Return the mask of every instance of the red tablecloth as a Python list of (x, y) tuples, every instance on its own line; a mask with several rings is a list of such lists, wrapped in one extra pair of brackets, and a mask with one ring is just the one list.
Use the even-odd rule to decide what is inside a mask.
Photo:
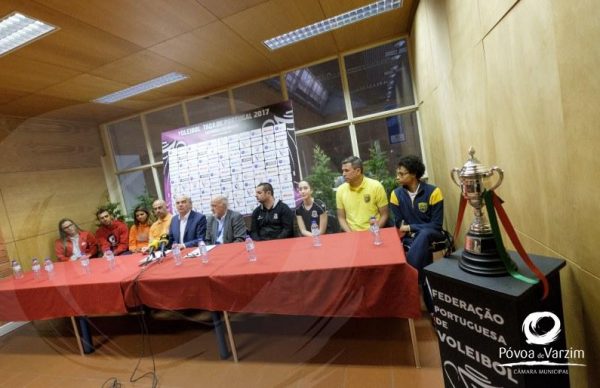
[(219, 311), (331, 316), (418, 318), (420, 314), (416, 271), (407, 264), (400, 242), (394, 229), (382, 229), (383, 245), (374, 246), (369, 232), (345, 233), (322, 236), (322, 247), (313, 247), (311, 238), (297, 238), (256, 243), (258, 261), (249, 263), (243, 242), (218, 246), (210, 252), (210, 263), (202, 264), (199, 259), (184, 259), (182, 266), (175, 266), (171, 257), (142, 269), (137, 265), (142, 255), (118, 256), (116, 269), (110, 272), (104, 259), (91, 259), (91, 274), (85, 275), (79, 262), (55, 263), (55, 275), (49, 280), (44, 272), (40, 279), (34, 279), (31, 272), (25, 273), (25, 278), (16, 280), (11, 278), (0, 280), (0, 320), (10, 321), (46, 319), (67, 316), (123, 314), (128, 308), (142, 303), (152, 307), (167, 309), (196, 308)]
[(116, 260), (116, 267), (112, 272), (108, 268), (108, 263), (103, 259), (90, 259), (91, 274), (85, 274), (79, 262), (60, 262), (54, 264), (55, 270), (50, 280), (43, 270), (39, 279), (34, 279), (32, 271), (26, 272), (24, 278), (20, 279), (7, 278), (0, 281), (0, 320), (9, 321), (20, 321), (46, 319), (69, 316), (123, 314), (127, 311), (122, 294), (121, 285), (122, 279), (127, 278), (133, 279), (140, 270), (138, 262), (142, 256), (118, 256)]
[(374, 247), (370, 232), (346, 233), (322, 236), (322, 247), (312, 247), (312, 238), (299, 238), (258, 242), (256, 248), (258, 258), (257, 262), (248, 262), (243, 243), (220, 245), (210, 252), (210, 262), (204, 265), (197, 259), (185, 259), (182, 266), (176, 267), (170, 259), (149, 268), (139, 277), (138, 282), (124, 282), (124, 294), (127, 305), (134, 304), (136, 300), (152, 307), (167, 309), (196, 308), (219, 311), (327, 316), (380, 317), (418, 318), (420, 314), (417, 272), (407, 264), (398, 236), (393, 228), (382, 229), (383, 245)]

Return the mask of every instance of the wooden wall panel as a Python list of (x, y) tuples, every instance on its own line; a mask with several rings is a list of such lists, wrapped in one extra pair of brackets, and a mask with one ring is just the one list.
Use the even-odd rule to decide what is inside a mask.
[[(597, 259), (600, 243), (596, 237), (600, 203), (594, 199), (600, 195), (600, 160), (597, 155), (600, 138), (597, 124), (600, 120), (600, 75), (595, 70), (600, 62), (600, 50), (596, 43), (600, 38), (599, 11), (594, 1), (588, 0), (574, 3), (548, 2), (542, 8), (537, 0), (478, 1), (480, 18), (475, 17), (473, 2), (452, 0), (422, 0), (417, 10), (410, 42), (415, 56), (415, 82), (421, 103), (420, 115), (429, 171), (445, 192), (446, 223), (453, 229), (457, 210), (457, 189), (448, 178), (449, 171), (465, 162), (467, 147), (476, 146), (478, 158), (487, 165), (498, 165), (505, 170), (505, 181), (498, 191), (525, 247), (529, 252), (561, 257), (567, 261), (567, 267), (561, 273), (563, 284), (563, 304), (568, 347), (585, 350), (586, 368), (570, 368), (571, 386), (588, 387), (600, 379), (600, 370), (589, 365), (597, 365), (600, 359), (600, 329), (597, 324), (597, 313), (600, 309), (600, 263)], [(447, 45), (440, 38), (445, 24), (449, 38)]]
[(95, 124), (75, 122), (30, 119), (19, 123), (12, 131), (10, 135), (5, 138), (0, 145), (0, 173), (31, 171), (96, 167), (100, 166), (100, 157), (103, 153), (99, 134), (99, 130)]
[(107, 189), (100, 160), (102, 149), (97, 127), (93, 124), (82, 122), (71, 122), (36, 119), (22, 120), (0, 115), (1, 127), (7, 134), (0, 144), (0, 273), (6, 266), (6, 257), (19, 258), (25, 267), (29, 269), (31, 257), (53, 256), (53, 242), (58, 236), (57, 222), (64, 217), (70, 217), (87, 228), (95, 224), (95, 208), (107, 199)]
[(64, 217), (72, 218), (78, 222), (89, 222), (94, 219), (95, 207), (106, 199), (106, 190), (104, 177), (101, 167), (94, 168), (78, 168), (32, 172), (12, 173), (0, 174), (2, 197), (15, 241), (23, 240), (29, 237), (41, 235), (50, 231), (57, 235), (57, 221)]

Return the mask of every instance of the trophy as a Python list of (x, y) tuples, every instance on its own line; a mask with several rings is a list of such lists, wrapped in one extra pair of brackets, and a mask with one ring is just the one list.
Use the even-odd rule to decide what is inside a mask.
[[(470, 157), (461, 169), (455, 168), (451, 170), (451, 177), (455, 184), (461, 188), (462, 195), (473, 208), (475, 217), (470, 226), (465, 238), (465, 245), (462, 255), (459, 260), (459, 267), (467, 272), (483, 276), (505, 276), (508, 272), (498, 253), (491, 227), (484, 213), (485, 204), (483, 198), (483, 190), (493, 190), (501, 185), (503, 178), (503, 170), (496, 166), (489, 168), (481, 164), (474, 156), (475, 152), (472, 146), (469, 150)], [(492, 175), (497, 175), (496, 182), (490, 186)]]

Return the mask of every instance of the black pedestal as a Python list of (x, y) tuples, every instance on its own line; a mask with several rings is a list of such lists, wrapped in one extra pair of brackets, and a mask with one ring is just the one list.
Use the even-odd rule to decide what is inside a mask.
[[(559, 271), (565, 264), (564, 260), (530, 255), (534, 262), (546, 276), (550, 285), (550, 292), (547, 298), (542, 302), (542, 283), (532, 285), (508, 276), (496, 277), (484, 277), (468, 273), (459, 268), (458, 259), (463, 251), (458, 251), (450, 258), (442, 260), (424, 268), (432, 295), (435, 315), (434, 321), (439, 343), (444, 377), (446, 387), (569, 387), (568, 365), (557, 365), (568, 363), (567, 357), (575, 356), (566, 347), (564, 322), (562, 309)], [(534, 278), (515, 252), (510, 252), (512, 260), (520, 267), (519, 272)], [(555, 339), (553, 333), (559, 330)]]

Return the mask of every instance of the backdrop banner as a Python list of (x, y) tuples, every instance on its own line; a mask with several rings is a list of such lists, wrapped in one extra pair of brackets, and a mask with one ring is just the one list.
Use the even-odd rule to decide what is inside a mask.
[(296, 208), (296, 187), (300, 176), (292, 106), (290, 100), (259, 108), (250, 111), (173, 130), (163, 132), (161, 137), (164, 168), (164, 193), (169, 209), (173, 212), (175, 199), (179, 195), (191, 196), (195, 210), (210, 215), (210, 200), (213, 195), (221, 194), (228, 196), (231, 208), (245, 215), (251, 214), (257, 203), (255, 196), (255, 187), (258, 183), (265, 182), (272, 184), (276, 198), (280, 199), (292, 208)]

